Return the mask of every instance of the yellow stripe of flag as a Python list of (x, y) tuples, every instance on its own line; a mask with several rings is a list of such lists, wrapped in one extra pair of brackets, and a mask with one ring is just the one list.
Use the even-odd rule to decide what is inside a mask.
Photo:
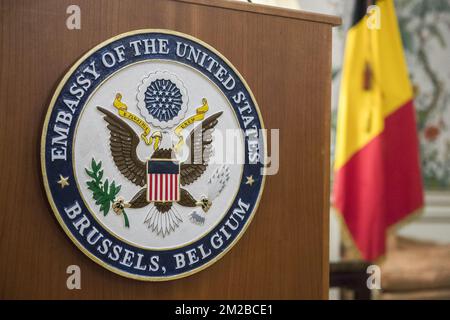
[[(375, 3), (379, 6), (380, 29), (369, 29), (367, 23), (368, 17), (367, 15), (349, 30), (347, 38), (339, 100), (336, 143), (335, 170), (341, 168), (352, 156), (384, 130), (384, 118), (403, 105), (412, 98), (412, 89), (409, 80), (394, 8), (393, 0), (380, 0)], [(363, 89), (367, 79), (371, 83), (370, 88)]]

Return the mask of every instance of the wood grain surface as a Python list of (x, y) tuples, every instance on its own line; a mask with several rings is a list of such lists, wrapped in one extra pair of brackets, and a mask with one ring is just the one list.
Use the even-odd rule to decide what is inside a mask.
[[(220, 1), (119, 0), (77, 1), (56, 0), (26, 1), (0, 0), (0, 137), (1, 141), (0, 160), (1, 175), (0, 184), (1, 207), (0, 214), (0, 298), (139, 299), (314, 299), (327, 298), (328, 292), (329, 129), (330, 121), (331, 28), (339, 19), (305, 13), (297, 14), (279, 9)], [(268, 177), (260, 205), (253, 221), (244, 235), (231, 251), (218, 262), (201, 272), (183, 279), (157, 283), (141, 282), (121, 277), (97, 265), (76, 248), (60, 227), (52, 212), (43, 189), (40, 165), (40, 139), (45, 114), (54, 91), (65, 72), (84, 53), (99, 43), (120, 33), (143, 28), (165, 28), (190, 34), (212, 45), (233, 63), (245, 78), (256, 97), (267, 128), (280, 128), (280, 168), (278, 174)], [(81, 30), (67, 30), (66, 25), (66, 7), (75, 3), (81, 7)], [(67, 290), (66, 285), (66, 267), (73, 264), (81, 267), (81, 290)]]

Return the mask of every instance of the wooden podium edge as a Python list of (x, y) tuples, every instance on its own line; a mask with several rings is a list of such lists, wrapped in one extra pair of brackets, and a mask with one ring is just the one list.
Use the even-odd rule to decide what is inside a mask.
[(342, 24), (341, 17), (330, 15), (310, 12), (304, 11), (259, 4), (244, 2), (233, 0), (170, 0), (174, 1), (220, 8), (243, 11), (260, 14), (277, 16), (301, 20), (316, 22), (326, 24), (333, 26), (338, 26)]
[[(327, 58), (328, 69), (330, 73), (329, 83), (324, 94), (331, 99), (331, 28), (342, 24), (341, 18), (337, 16), (316, 13), (272, 6), (231, 0), (170, 0), (172, 1), (203, 6), (219, 8), (280, 17), (305, 21), (319, 23), (330, 26), (327, 36), (330, 46)], [(330, 196), (330, 183), (329, 179), (330, 173), (330, 137), (328, 131), (331, 124), (331, 111), (326, 114), (324, 129), (326, 132), (324, 136), (325, 137), (323, 153), (325, 157), (325, 161), (323, 170), (325, 174), (323, 183), (326, 191), (323, 196), (324, 197), (322, 217), (324, 223), (322, 228), (324, 245), (320, 253), (323, 263), (321, 269), (321, 274), (322, 288), (321, 299), (329, 300), (329, 222), (330, 206), (329, 202)]]

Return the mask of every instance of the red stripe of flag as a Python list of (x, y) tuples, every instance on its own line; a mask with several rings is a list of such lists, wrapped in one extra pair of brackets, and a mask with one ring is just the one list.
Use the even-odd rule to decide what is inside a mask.
[(163, 195), (162, 194), (162, 189), (163, 179), (162, 174), (158, 174), (159, 178), (159, 195), (158, 200), (162, 200)]
[(152, 181), (151, 176), (149, 176), (148, 181), (148, 195), (149, 195), (148, 197), (151, 201), (152, 197)]
[[(179, 198), (179, 190), (177, 187), (175, 195), (175, 199), (178, 200)], [(178, 175), (176, 175), (175, 178), (175, 187), (179, 186), (178, 185)]]
[(360, 150), (341, 168), (335, 172), (333, 201), (336, 208), (340, 211), (353, 238), (364, 259), (373, 261), (385, 252), (387, 228), (398, 222), (423, 205), (422, 181), (419, 166), (418, 143), (415, 124), (415, 113), (412, 102), (410, 101), (385, 118), (385, 130)]
[(165, 184), (165, 199), (163, 200), (167, 201), (170, 200), (168, 196), (168, 174), (164, 174)]
[(155, 189), (156, 187), (155, 192), (156, 190), (155, 195), (155, 200), (157, 201), (159, 198), (160, 190), (159, 179), (158, 174), (155, 174)]
[(173, 183), (172, 179), (173, 181), (173, 177), (171, 174), (170, 179), (170, 186), (169, 190), (170, 200), (173, 200), (173, 185), (172, 181)]

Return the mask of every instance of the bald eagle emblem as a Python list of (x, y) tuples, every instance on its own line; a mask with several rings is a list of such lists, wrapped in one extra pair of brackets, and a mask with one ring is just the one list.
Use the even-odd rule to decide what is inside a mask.
[[(150, 230), (163, 237), (174, 231), (185, 220), (176, 209), (175, 203), (181, 206), (200, 209), (202, 213), (206, 213), (211, 207), (213, 198), (206, 196), (196, 200), (188, 190), (189, 186), (203, 175), (207, 168), (212, 152), (213, 141), (212, 132), (219, 121), (222, 112), (215, 113), (201, 121), (190, 131), (185, 142), (188, 152), (187, 156), (184, 161), (179, 161), (174, 145), (166, 143), (165, 139), (172, 140), (169, 131), (157, 131), (152, 134), (149, 139), (142, 139), (148, 144), (153, 146), (154, 151), (146, 162), (138, 157), (137, 148), (141, 140), (132, 127), (117, 115), (103, 107), (97, 107), (104, 119), (106, 128), (109, 132), (109, 145), (113, 162), (123, 177), (141, 188), (131, 199), (127, 200), (119, 196), (110, 199), (113, 211), (119, 215), (126, 215), (125, 210), (142, 208), (149, 206), (149, 210), (144, 222)], [(208, 190), (216, 190), (210, 197), (217, 197), (224, 188), (229, 177), (229, 171), (227, 167), (220, 167), (208, 180)], [(127, 106), (121, 100), (122, 96), (117, 93), (114, 105), (118, 110), (127, 112)], [(194, 210), (188, 219), (200, 225), (204, 217)], [(204, 98), (202, 107), (196, 110), (198, 114), (207, 107), (207, 102)], [(150, 172), (155, 167), (161, 171)], [(164, 168), (169, 169), (169, 173), (165, 172)], [(129, 220), (126, 216), (126, 226)], [(140, 119), (134, 122), (144, 121)]]
[(87, 52), (69, 70), (55, 90), (44, 121), (41, 140), (41, 164), (43, 183), (50, 207), (63, 230), (79, 249), (91, 259), (114, 273), (134, 279), (149, 281), (173, 280), (202, 270), (216, 262), (232, 248), (246, 231), (254, 217), (263, 192), (266, 173), (266, 130), (254, 95), (238, 70), (216, 49), (193, 36), (169, 30), (132, 30), (107, 40)]

